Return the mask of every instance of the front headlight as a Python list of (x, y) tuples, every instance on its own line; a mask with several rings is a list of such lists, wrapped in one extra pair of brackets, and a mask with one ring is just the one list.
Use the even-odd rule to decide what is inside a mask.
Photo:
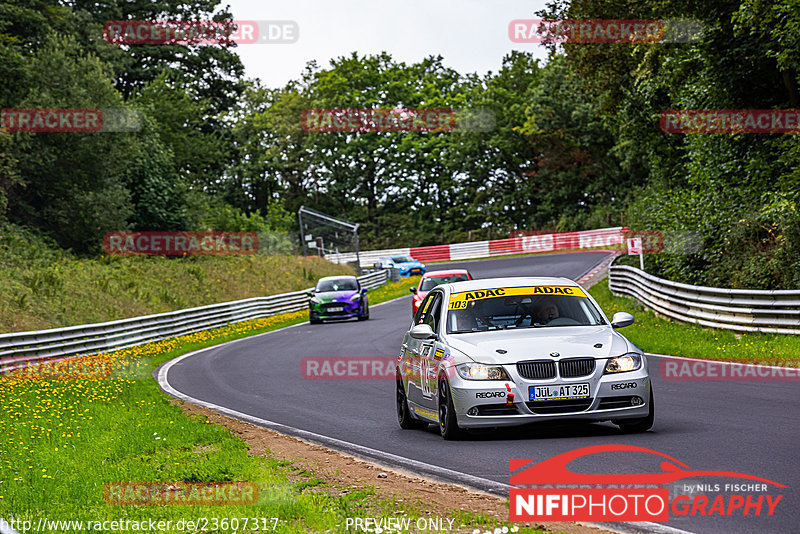
[(606, 365), (604, 373), (608, 374), (632, 371), (640, 369), (642, 365), (642, 355), (638, 353), (630, 353), (609, 359)]
[(355, 301), (360, 300), (361, 296), (360, 294), (354, 294), (350, 299), (350, 301)]
[(316, 297), (311, 297), (309, 302), (312, 304), (318, 304), (320, 303), (317, 299)]
[(510, 380), (510, 379), (502, 366), (489, 366), (478, 363), (467, 363), (456, 366), (458, 374), (463, 378), (469, 380)]

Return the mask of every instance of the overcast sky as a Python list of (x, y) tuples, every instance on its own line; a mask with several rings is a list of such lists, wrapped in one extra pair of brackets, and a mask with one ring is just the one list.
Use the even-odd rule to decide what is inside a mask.
[(503, 56), (514, 50), (530, 51), (544, 60), (547, 52), (541, 44), (514, 44), (508, 38), (508, 23), (517, 18), (537, 18), (535, 12), (543, 8), (546, 0), (281, 0), (228, 0), (234, 20), (292, 20), (299, 24), (299, 40), (293, 44), (261, 44), (239, 45), (237, 49), (250, 78), (260, 78), (268, 87), (280, 87), (290, 80), (298, 78), (308, 61), (315, 60), (323, 67), (327, 67), (330, 59), (356, 51), (362, 55), (388, 51), (396, 61), (415, 62), (429, 55), (441, 55), (446, 65), (462, 73), (475, 72), (482, 74), (499, 69)]

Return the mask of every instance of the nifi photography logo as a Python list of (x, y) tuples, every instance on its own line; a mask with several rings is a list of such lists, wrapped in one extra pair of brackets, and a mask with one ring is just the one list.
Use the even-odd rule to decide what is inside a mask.
[[(535, 521), (597, 521), (628, 522), (633, 521), (668, 522), (671, 516), (771, 516), (784, 496), (778, 488), (787, 488), (780, 483), (756, 476), (731, 471), (693, 470), (678, 460), (660, 452), (638, 446), (610, 444), (576, 449), (537, 463), (533, 460), (521, 459), (510, 459), (510, 520), (522, 522)], [(602, 453), (642, 453), (654, 456), (660, 463), (660, 472), (625, 474), (583, 474), (566, 468), (571, 462)], [(700, 478), (722, 479), (726, 482), (712, 484), (681, 484), (674, 487), (674, 482)], [(609, 457), (597, 457), (605, 466)]]

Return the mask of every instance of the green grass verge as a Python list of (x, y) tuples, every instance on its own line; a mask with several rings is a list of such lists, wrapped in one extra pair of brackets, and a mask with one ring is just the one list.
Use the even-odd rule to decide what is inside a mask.
[[(411, 296), (409, 289), (412, 286), (418, 286), (421, 276), (415, 276), (402, 279), (398, 282), (384, 284), (378, 288), (368, 291), (370, 305), (391, 300), (405, 296), (408, 296), (410, 302)], [(410, 303), (409, 305), (409, 313), (410, 311)]]
[[(349, 491), (331, 491), (324, 480), (276, 458), (248, 455), (246, 444), (223, 427), (210, 424), (205, 417), (185, 415), (172, 399), (161, 393), (150, 374), (159, 364), (190, 351), (306, 321), (308, 313), (304, 311), (250, 321), (93, 357), (92, 361), (109, 363), (113, 369), (112, 377), (102, 380), (25, 380), (7, 376), (0, 380), (0, 400), (4, 408), (0, 417), (0, 519), (30, 520), (35, 526), (43, 516), (49, 520), (100, 521), (129, 520), (172, 521), (173, 526), (181, 519), (210, 519), (205, 532), (235, 532), (233, 526), (213, 528), (215, 518), (266, 518), (267, 531), (272, 529), (272, 518), (277, 518), (276, 532), (344, 532), (345, 518), (377, 516), (428, 517), (423, 501), (399, 503), (377, 497), (371, 488), (354, 488)], [(257, 504), (245, 506), (218, 505), (214, 506), (122, 506), (105, 504), (102, 491), (106, 483), (126, 481), (256, 482), (261, 490)], [(408, 294), (409, 279), (370, 291), (372, 305)], [(454, 511), (452, 516), (461, 530), (502, 528), (484, 516), (471, 517)], [(38, 532), (63, 532), (64, 526), (46, 526)], [(123, 532), (111, 525), (103, 532)], [(175, 527), (163, 532), (188, 532)], [(257, 531), (239, 526), (238, 532)], [(541, 532), (523, 529), (519, 532)]]
[(753, 333), (739, 333), (727, 330), (706, 328), (696, 325), (684, 323), (658, 316), (634, 299), (614, 296), (608, 288), (608, 278), (591, 287), (590, 292), (610, 318), (615, 312), (626, 311), (633, 313), (636, 319), (635, 324), (620, 330), (627, 338), (646, 352), (703, 359), (770, 364), (777, 364), (791, 362), (800, 362), (800, 336)]

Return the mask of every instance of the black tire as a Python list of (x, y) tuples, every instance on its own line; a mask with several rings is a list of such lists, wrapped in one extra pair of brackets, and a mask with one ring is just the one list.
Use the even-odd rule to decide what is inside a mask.
[(440, 433), (445, 440), (459, 440), (463, 435), (463, 431), (459, 428), (448, 382), (444, 376), (440, 376), (438, 384), (438, 397), (439, 425)]
[(368, 303), (365, 303), (364, 309), (362, 312), (357, 318), (360, 321), (368, 320), (369, 318), (369, 308)]
[(309, 320), (310, 324), (321, 324), (322, 322), (322, 320), (313, 316), (310, 315), (310, 316)]
[(419, 429), (427, 426), (427, 423), (416, 419), (411, 415), (408, 405), (402, 381), (398, 372), (396, 375), (396, 398), (397, 414), (399, 426), (403, 429)]
[(644, 432), (652, 428), (654, 421), (654, 398), (651, 384), (650, 388), (649, 407), (649, 412), (647, 417), (640, 419), (629, 420), (627, 421), (622, 420), (617, 424), (622, 432), (628, 434)]

